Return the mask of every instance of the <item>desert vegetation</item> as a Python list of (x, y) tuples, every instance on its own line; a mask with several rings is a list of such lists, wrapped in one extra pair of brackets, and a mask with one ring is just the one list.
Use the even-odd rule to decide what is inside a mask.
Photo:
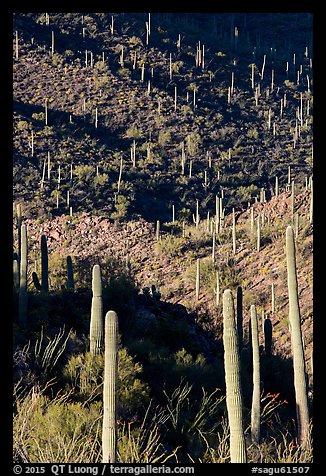
[(313, 463), (313, 295), (313, 106), (312, 17), (306, 13), (17, 13), (13, 14), (13, 304), (13, 461), (29, 463)]

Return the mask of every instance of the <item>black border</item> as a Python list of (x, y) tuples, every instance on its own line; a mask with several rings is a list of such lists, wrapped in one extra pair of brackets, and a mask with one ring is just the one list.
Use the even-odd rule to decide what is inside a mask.
[[(325, 214), (323, 196), (320, 190), (322, 185), (324, 154), (321, 137), (322, 133), (323, 110), (321, 102), (325, 88), (322, 71), (325, 61), (323, 52), (324, 34), (323, 36), (324, 18), (320, 1), (305, 3), (282, 1), (273, 1), (268, 5), (261, 2), (246, 2), (217, 4), (213, 2), (199, 4), (200, 9), (192, 11), (196, 3), (184, 5), (173, 2), (164, 2), (164, 4), (156, 4), (152, 2), (144, 2), (131, 5), (127, 3), (118, 5), (127, 13), (137, 10), (156, 12), (164, 10), (172, 13), (185, 12), (194, 13), (199, 11), (207, 13), (216, 12), (227, 13), (231, 11), (222, 7), (232, 7), (231, 13), (244, 12), (252, 13), (257, 12), (313, 13), (314, 19), (314, 162), (314, 228), (318, 231), (314, 235), (314, 251), (313, 255), (314, 271), (314, 314), (315, 318), (313, 326), (314, 344), (314, 461), (308, 474), (320, 474), (324, 466), (322, 448), (324, 437), (323, 424), (324, 408), (322, 404), (324, 395), (321, 386), (324, 374), (320, 373), (324, 364), (323, 352), (324, 336), (322, 329), (326, 317), (321, 297), (323, 282), (321, 274), (321, 261), (323, 246), (323, 237), (321, 228), (322, 218)], [(5, 299), (1, 314), (3, 332), (1, 350), (3, 354), (1, 369), (2, 379), (0, 395), (1, 421), (1, 428), (4, 432), (0, 447), (4, 454), (0, 461), (9, 467), (3, 474), (12, 474), (12, 322), (10, 314), (12, 303), (11, 259), (12, 251), (12, 210), (13, 194), (12, 185), (13, 181), (12, 172), (12, 102), (13, 98), (9, 93), (12, 89), (12, 16), (15, 11), (26, 12), (36, 10), (36, 4), (14, 2), (5, 9), (2, 19), (0, 33), (3, 37), (1, 52), (2, 105), (5, 104), (5, 114), (2, 114), (2, 122), (1, 131), (3, 136), (0, 163), (1, 222), (1, 253), (2, 295)], [(218, 468), (219, 474), (228, 474), (231, 470), (239, 474), (251, 474), (251, 464), (233, 466), (220, 464)], [(79, 11), (82, 7), (67, 8), (67, 3), (56, 2), (52, 7), (63, 12)], [(206, 472), (215, 470), (214, 465), (203, 464), (200, 469)], [(98, 2), (92, 9), (102, 11), (106, 5)], [(272, 11), (262, 8), (272, 6)], [(195, 475), (199, 469), (195, 464)], [(280, 464), (268, 466), (283, 466)], [(37, 10), (42, 9), (41, 5)]]

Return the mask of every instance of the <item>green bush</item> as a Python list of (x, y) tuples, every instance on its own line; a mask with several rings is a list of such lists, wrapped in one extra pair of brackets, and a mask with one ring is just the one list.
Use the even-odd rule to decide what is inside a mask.
[(185, 245), (185, 239), (181, 237), (171, 236), (173, 235), (169, 235), (156, 242), (154, 246), (155, 253), (158, 255), (162, 255), (170, 257), (181, 257), (183, 254), (183, 249)]
[(100, 450), (101, 403), (99, 402), (88, 405), (79, 402), (73, 403), (69, 401), (69, 395), (61, 395), (51, 399), (42, 392), (34, 388), (24, 397), (16, 400), (16, 408), (13, 425), (13, 459), (18, 462), (35, 463), (66, 463), (70, 462), (79, 463), (99, 462)]
[[(88, 351), (84, 354), (78, 354), (71, 357), (63, 370), (63, 374), (67, 382), (66, 387), (67, 391), (73, 391), (74, 396), (83, 401), (92, 401), (95, 399), (102, 399), (103, 381), (104, 355), (92, 356)], [(118, 352), (118, 373), (119, 379), (117, 399), (119, 418), (133, 417), (143, 410), (143, 407), (147, 405), (149, 398), (149, 387), (138, 378), (142, 371), (142, 367), (139, 363), (135, 363), (132, 358), (128, 353), (126, 348), (121, 348)]]

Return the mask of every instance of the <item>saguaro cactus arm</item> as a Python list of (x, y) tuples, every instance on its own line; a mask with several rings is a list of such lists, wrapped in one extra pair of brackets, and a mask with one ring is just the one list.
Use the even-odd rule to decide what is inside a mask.
[(237, 333), (233, 298), (231, 290), (228, 289), (223, 292), (223, 333), (224, 355), (225, 378), (226, 384), (226, 400), (230, 431), (230, 455), (231, 463), (240, 463), (247, 462), (246, 448), (243, 427), (242, 404), (242, 399), (240, 377), (240, 364)]

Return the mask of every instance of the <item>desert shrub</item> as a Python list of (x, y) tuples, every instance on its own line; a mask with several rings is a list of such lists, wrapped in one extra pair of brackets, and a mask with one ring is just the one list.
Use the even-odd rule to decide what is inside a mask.
[(14, 381), (19, 382), (27, 388), (29, 388), (37, 382), (42, 385), (57, 375), (59, 366), (63, 358), (71, 332), (66, 333), (64, 328), (60, 329), (59, 332), (52, 337), (45, 335), (42, 327), (39, 338), (32, 344), (30, 340), (24, 347), (17, 346), (13, 355), (14, 369)]
[(81, 183), (90, 183), (90, 181), (93, 177), (95, 170), (94, 166), (86, 165), (78, 165), (74, 167), (74, 175), (78, 180)]
[(181, 257), (183, 253), (183, 249), (185, 245), (185, 238), (169, 235), (163, 238), (154, 245), (154, 250), (157, 255), (164, 255), (170, 257)]
[(97, 175), (94, 178), (94, 187), (97, 188), (101, 187), (102, 186), (107, 184), (109, 180), (109, 178), (108, 174), (104, 173)]
[(165, 423), (169, 417), (164, 409), (153, 408), (151, 402), (146, 411), (143, 421), (127, 422), (119, 422), (118, 433), (119, 437), (118, 444), (118, 459), (121, 462), (136, 463), (163, 463), (174, 457), (176, 450), (170, 452), (162, 442), (165, 431)]
[(171, 418), (167, 422), (168, 431), (167, 436), (172, 445), (180, 447), (180, 451), (184, 458), (190, 455), (191, 459), (197, 461), (202, 456), (206, 449), (208, 441), (215, 446), (221, 418), (224, 408), (222, 404), (224, 396), (217, 397), (218, 389), (210, 393), (206, 392), (202, 387), (202, 396), (198, 398), (194, 398), (192, 386), (182, 380), (178, 387), (171, 392), (163, 392), (166, 398), (166, 408)]
[[(117, 396), (118, 412), (120, 418), (134, 417), (147, 405), (149, 397), (149, 387), (138, 378), (142, 371), (142, 366), (138, 362), (134, 362), (132, 358), (128, 353), (126, 348), (120, 348), (118, 352), (118, 368), (119, 384)], [(63, 372), (64, 377), (67, 381), (67, 390), (72, 389), (75, 396), (83, 401), (92, 401), (95, 399), (102, 399), (102, 394), (104, 359), (104, 355), (92, 356), (88, 351), (84, 354), (73, 355), (65, 366)]]
[[(210, 258), (205, 258), (200, 260), (200, 286), (212, 294), (216, 286), (216, 268), (214, 264)], [(197, 263), (193, 262), (188, 268), (185, 274), (185, 278), (187, 283), (195, 286), (197, 267)]]
[(126, 218), (130, 205), (130, 200), (126, 197), (122, 195), (118, 195), (116, 200), (115, 207), (115, 211), (111, 214), (111, 218), (120, 220)]
[(248, 186), (247, 187), (243, 186), (238, 187), (236, 190), (236, 198), (243, 202), (251, 202), (254, 196), (258, 194), (259, 189), (256, 185), (252, 184)]
[(186, 137), (186, 143), (187, 151), (190, 157), (192, 157), (196, 156), (199, 152), (200, 147), (202, 142), (200, 135), (196, 132), (190, 132)]
[(87, 406), (79, 402), (75, 403), (70, 402), (68, 394), (55, 396), (52, 400), (34, 386), (27, 395), (16, 397), (16, 405), (13, 424), (13, 461), (31, 463), (43, 463), (58, 462), (62, 463), (75, 462), (83, 463), (99, 462), (100, 452), (100, 443), (99, 436), (101, 421), (101, 402), (93, 403)]
[(142, 138), (143, 136), (142, 130), (134, 124), (127, 129), (124, 135), (124, 137), (133, 139)]
[(159, 133), (158, 139), (158, 143), (160, 146), (164, 146), (165, 145), (171, 141), (171, 132), (168, 130), (161, 130)]

